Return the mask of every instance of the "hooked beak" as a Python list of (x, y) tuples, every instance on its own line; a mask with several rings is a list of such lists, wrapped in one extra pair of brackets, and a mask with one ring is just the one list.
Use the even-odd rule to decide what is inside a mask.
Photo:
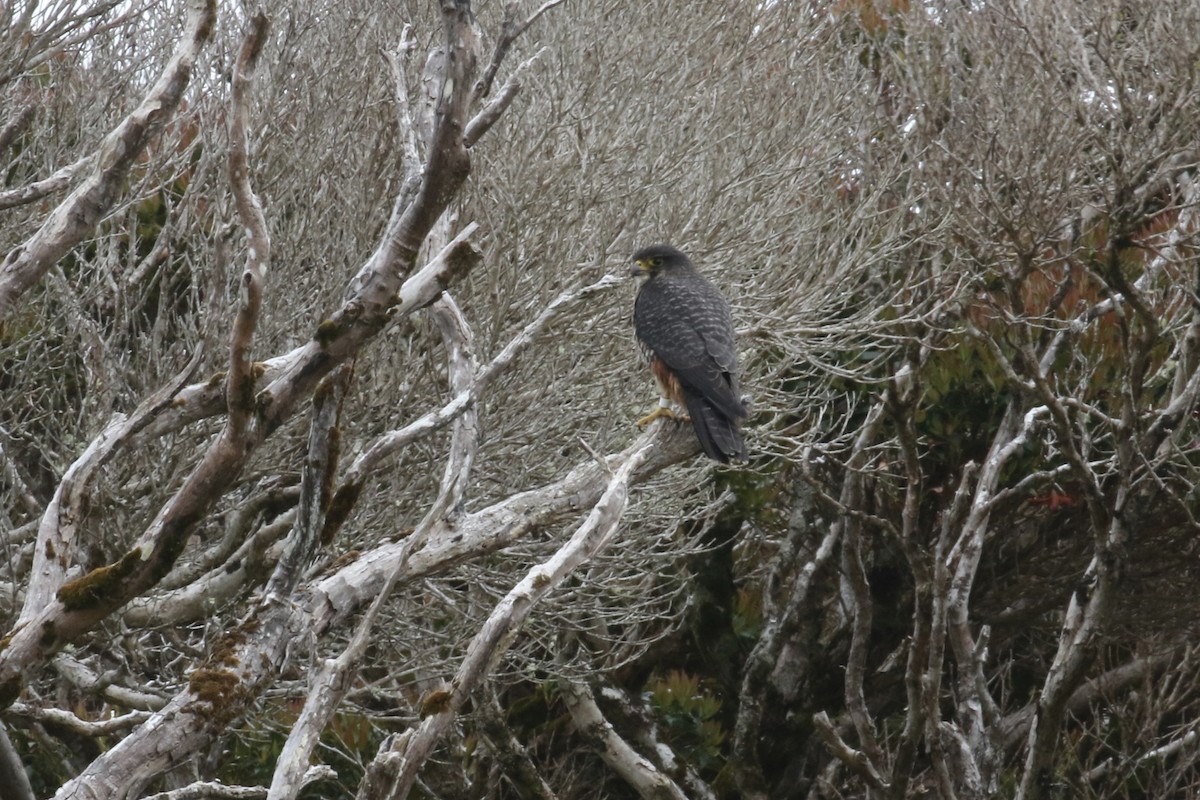
[(644, 260), (636, 260), (630, 268), (630, 275), (634, 277), (643, 277), (649, 274), (649, 270)]

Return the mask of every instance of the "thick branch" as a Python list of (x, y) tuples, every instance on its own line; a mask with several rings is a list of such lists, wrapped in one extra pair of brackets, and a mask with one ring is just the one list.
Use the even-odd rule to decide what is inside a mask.
[[(743, 667), (743, 676), (738, 698), (738, 711), (734, 729), (733, 746), (736, 779), (742, 796), (749, 800), (767, 797), (767, 789), (758, 752), (758, 745), (763, 735), (762, 721), (768, 702), (769, 678), (788, 640), (788, 633), (808, 605), (815, 576), (829, 561), (841, 536), (841, 525), (830, 525), (813, 555), (797, 570), (781, 607), (774, 607), (769, 589), (764, 589), (764, 626)], [(810, 529), (806, 526), (788, 539), (769, 569), (769, 575), (783, 575), (796, 558), (797, 540), (801, 534), (810, 534)]]
[(695, 455), (700, 451), (693, 432), (664, 422), (652, 426), (625, 451), (607, 457), (603, 468), (590, 458), (581, 462), (560, 480), (513, 495), (490, 506), (457, 518), (452, 526), (440, 523), (433, 526), (425, 546), (410, 554), (404, 541), (386, 543), (365, 553), (330, 576), (322, 579), (316, 588), (317, 597), (324, 607), (318, 610), (318, 632), (372, 600), (398, 565), (403, 564), (407, 579), (432, 573), (469, 558), (505, 547), (531, 532), (559, 522), (596, 503), (607, 486), (611, 471), (627, 461), (633, 453), (650, 443), (652, 452), (635, 475), (635, 481), (641, 481), (662, 469)]
[[(863, 524), (857, 516), (847, 515), (838, 520), (844, 539), (842, 550), (844, 575), (851, 589), (853, 599), (852, 614), (853, 618), (850, 651), (847, 657), (845, 683), (845, 697), (847, 708), (866, 757), (870, 759), (873, 769), (883, 768), (884, 760), (873, 719), (868, 711), (864, 691), (864, 677), (874, 609), (873, 600), (863, 564)], [(839, 503), (843, 508), (856, 509), (862, 507), (865, 489), (863, 470), (868, 460), (871, 447), (875, 444), (889, 399), (889, 391), (870, 411), (848, 461)]]
[[(299, 718), (293, 726), (278, 761), (267, 800), (291, 800), (300, 790), (300, 779), (320, 736), (347, 690), (366, 651), (372, 629), (401, 574), (401, 569), (396, 569), (360, 621), (350, 642), (338, 658), (326, 661), (310, 685), (308, 696)], [(435, 522), (445, 522), (446, 514), (456, 507), (461, 499), (477, 445), (478, 434), (475, 416), (471, 414), (461, 418), (452, 437), (440, 492), (422, 521), (408, 539), (409, 547), (419, 547)], [(471, 334), (464, 317), (451, 297), (446, 293), (433, 307), (434, 318), (442, 332), (448, 356), (451, 390), (462, 390), (468, 387), (474, 372), (474, 361), (470, 354)]]
[[(620, 718), (618, 722), (624, 727), (633, 726), (633, 737), (651, 762), (662, 772), (676, 782), (690, 800), (717, 800), (713, 790), (688, 763), (679, 756), (662, 738), (653, 715), (644, 703), (618, 687), (605, 682), (600, 685), (600, 695), (611, 708), (614, 703)], [(571, 681), (571, 687), (578, 687), (594, 695), (590, 685)]]
[(250, 90), (256, 65), (267, 35), (268, 23), (266, 16), (259, 12), (251, 21), (251, 29), (245, 37), (234, 72), (232, 92), (232, 111), (229, 134), (228, 176), (233, 191), (240, 222), (249, 240), (247, 260), (239, 282), (238, 307), (231, 336), (230, 361), (226, 382), (226, 397), (231, 438), (238, 440), (244, 439), (254, 406), (253, 392), (254, 378), (250, 356), (250, 349), (262, 303), (263, 277), (270, 263), (270, 241), (261, 205), (253, 190), (250, 179), (249, 150), (246, 131), (249, 117)]
[(0, 130), (0, 154), (5, 153), (12, 145), (15, 140), (20, 136), (33, 120), (37, 109), (35, 103), (26, 103)]
[(519, 742), (505, 719), (505, 711), (495, 693), (489, 688), (487, 701), (476, 706), (480, 712), (482, 731), (492, 749), (506, 766), (506, 779), (513, 784), (522, 797), (530, 796), (538, 800), (556, 800), (556, 795), (537, 769), (526, 747)]
[(5, 800), (34, 800), (35, 796), (22, 762), (20, 756), (12, 744), (4, 725), (0, 722), (0, 786), (5, 787)]
[(588, 687), (581, 682), (564, 680), (559, 683), (562, 695), (578, 732), (595, 747), (602, 760), (646, 800), (689, 800), (683, 791), (668, 775), (660, 770), (648, 759), (640, 754), (622, 738), (604, 717)]
[(76, 562), (77, 538), (92, 499), (92, 485), (99, 470), (119, 452), (127, 448), (131, 439), (170, 406), (183, 384), (193, 376), (201, 361), (203, 350), (198, 347), (188, 364), (172, 381), (145, 399), (130, 416), (116, 415), (63, 476), (53, 498), (42, 516), (26, 598), (17, 626), (25, 625), (50, 604), (64, 583), (67, 569)]
[[(420, 190), (412, 203), (390, 223), (380, 245), (352, 284), (344, 307), (320, 325), (313, 340), (283, 360), (281, 372), (254, 400), (254, 415), (242, 435), (236, 423), (227, 426), (131, 551), (116, 562), (76, 580), (23, 627), (13, 632), (0, 654), (0, 705), (13, 701), (22, 684), (24, 671), (87, 631), (114, 610), (157, 583), (169, 571), (180, 554), (193, 527), (235, 481), (257, 449), (292, 413), (299, 402), (310, 395), (323, 377), (349, 359), (394, 316), (424, 306), (445, 287), (436, 281), (417, 282), (417, 296), (400, 297), (400, 306), (394, 309), (403, 276), (410, 270), (422, 241), (465, 180), (470, 164), (462, 139), (475, 64), (475, 36), (469, 4), (462, 0), (448, 0), (442, 5), (446, 36), (452, 57), (447, 59), (436, 112), (434, 135)], [(444, 277), (448, 280), (458, 274), (448, 265)]]
[(43, 707), (16, 702), (11, 708), (11, 713), (20, 717), (41, 722), (48, 722), (82, 736), (96, 737), (116, 734), (141, 724), (149, 718), (151, 712), (138, 710), (99, 721), (84, 720), (68, 710), (51, 707)]
[(288, 597), (296, 587), (303, 571), (313, 560), (319, 546), (332, 474), (337, 464), (340, 436), (336, 426), (342, 409), (342, 401), (352, 374), (350, 365), (344, 365), (323, 381), (314, 398), (312, 419), (306, 447), (296, 519), (292, 529), (283, 545), (283, 550), (265, 590), (268, 596)]
[(473, 146), (505, 112), (521, 89), (520, 75), (531, 66), (541, 53), (541, 52), (521, 63), (508, 78), (498, 94), (493, 98), (471, 119), (464, 133), (464, 142), (467, 147)]
[[(206, 782), (194, 783), (181, 788), (148, 796), (145, 800), (256, 800), (267, 796), (267, 790), (260, 787), (235, 786), (217, 782)], [(301, 779), (299, 789), (313, 783), (325, 780), (337, 780), (338, 776), (334, 769), (326, 765), (314, 765), (307, 768)]]

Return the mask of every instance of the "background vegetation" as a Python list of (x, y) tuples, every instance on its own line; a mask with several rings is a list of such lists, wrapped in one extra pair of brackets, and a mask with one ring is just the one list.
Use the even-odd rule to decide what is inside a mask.
[[(114, 3), (61, 2), (0, 8), (0, 537), (6, 556), (0, 575), (0, 783), (17, 797), (915, 797), (1188, 797), (1200, 781), (1200, 660), (1195, 652), (1200, 308), (1197, 242), (1200, 7), (1189, 0), (1025, 2), (483, 2)], [(732, 300), (750, 401), (749, 464), (720, 470), (703, 460), (687, 428), (633, 426), (656, 398), (632, 335), (628, 254), (654, 240), (681, 246)]]

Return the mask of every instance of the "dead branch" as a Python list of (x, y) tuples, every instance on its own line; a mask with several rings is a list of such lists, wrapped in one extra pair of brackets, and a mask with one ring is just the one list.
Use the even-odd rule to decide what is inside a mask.
[[(82, 577), (15, 633), (0, 655), (0, 700), (12, 702), (27, 670), (91, 628), (110, 613), (155, 584), (172, 568), (193, 526), (232, 485), (253, 453), (290, 415), (298, 403), (313, 392), (321, 379), (356, 354), (363, 343), (380, 331), (388, 319), (424, 306), (445, 287), (436, 278), (457, 277), (452, 269), (418, 282), (414, 295), (400, 298), (400, 309), (393, 310), (404, 275), (409, 272), (424, 239), (467, 176), (471, 164), (462, 141), (470, 95), (470, 78), (474, 74), (476, 41), (469, 4), (463, 0), (443, 4), (445, 37), (455, 57), (448, 59), (435, 116), (436, 125), (421, 186), (413, 202), (392, 219), (377, 250), (355, 277), (343, 307), (320, 326), (314, 339), (289, 357), (283, 370), (254, 399), (254, 415), (245, 425), (227, 424), (183, 484), (123, 559)], [(207, 34), (210, 5), (193, 14), (197, 48)], [(172, 63), (194, 52), (185, 48)]]
[[(514, 496), (456, 520), (453, 529), (434, 525), (424, 547), (408, 555), (402, 542), (383, 545), (302, 590), (305, 602), (288, 602), (268, 593), (244, 625), (226, 634), (227, 651), (219, 647), (220, 661), (203, 664), (193, 671), (189, 684), (153, 717), (96, 760), (58, 792), (60, 800), (99, 783), (130, 793), (169, 767), (187, 759), (206, 746), (261, 693), (287, 661), (293, 644), (322, 636), (333, 623), (380, 596), (390, 580), (396, 586), (459, 561), (501, 548), (535, 527), (547, 525), (582, 508), (593, 507), (592, 513), (573, 538), (601, 546), (617, 521), (610, 516), (623, 503), (626, 484), (644, 480), (665, 467), (697, 454), (699, 447), (692, 433), (661, 422), (650, 427), (628, 450), (607, 459), (616, 475), (586, 459), (564, 479)], [(469, 667), (480, 669), (501, 643), (505, 608), (519, 619), (530, 610), (534, 598), (543, 596), (550, 586), (533, 586), (533, 576), (547, 574), (537, 569), (512, 591), (512, 604), (501, 607), (488, 639), (478, 639)], [(564, 545), (565, 557), (547, 562), (547, 569), (560, 570), (585, 555)]]
[[(220, 782), (209, 782), (205, 781), (191, 784), (182, 788), (147, 796), (145, 800), (208, 800), (213, 797), (219, 800), (256, 800), (267, 796), (267, 790), (260, 787), (248, 787), (227, 785)], [(315, 782), (338, 779), (337, 772), (327, 765), (311, 765), (305, 772), (301, 780), (301, 789)]]
[(601, 758), (645, 800), (684, 800), (688, 797), (674, 780), (639, 753), (615, 731), (613, 727), (605, 718), (588, 687), (583, 682), (562, 680), (559, 685), (577, 731), (591, 744)]
[(192, 66), (211, 34), (215, 22), (216, 6), (212, 0), (190, 0), (188, 10), (188, 24), (173, 56), (140, 105), (106, 136), (98, 149), (92, 170), (79, 186), (55, 208), (37, 232), (27, 240), (10, 250), (0, 266), (0, 322), (7, 320), (15, 310), (18, 299), (73, 247), (89, 234), (117, 200), (125, 177), (149, 141), (175, 112), (190, 78)]
[[(348, 645), (336, 659), (327, 660), (312, 680), (307, 700), (285, 743), (273, 775), (268, 800), (291, 800), (302, 787), (300, 780), (323, 731), (345, 694), (366, 652), (370, 634), (402, 571), (396, 569), (360, 620)], [(444, 522), (446, 517), (460, 503), (477, 445), (478, 433), (474, 415), (464, 415), (454, 431), (439, 494), (422, 521), (405, 543), (411, 548), (421, 547), (434, 522)], [(451, 391), (462, 391), (469, 388), (475, 369), (470, 347), (471, 334), (461, 311), (450, 295), (444, 294), (433, 306), (433, 313), (446, 345)]]
[[(738, 767), (736, 776), (740, 790), (746, 798), (765, 798), (767, 791), (758, 754), (758, 739), (767, 702), (768, 680), (786, 644), (786, 634), (792, 623), (808, 604), (815, 574), (828, 563), (842, 534), (842, 526), (830, 525), (812, 557), (797, 570), (782, 607), (776, 607), (768, 592), (764, 591), (765, 625), (746, 661), (738, 699), (738, 709), (734, 732), (733, 751), (736, 755)], [(786, 547), (782, 547), (775, 560), (772, 571), (779, 574), (796, 559), (795, 544), (789, 539)]]
[(105, 679), (88, 666), (64, 654), (60, 654), (50, 663), (54, 670), (67, 682), (87, 694), (92, 694), (102, 698), (107, 702), (120, 707), (144, 711), (157, 711), (165, 705), (166, 700), (157, 695), (117, 685)]
[(38, 543), (34, 553), (34, 562), (23, 608), (16, 624), (23, 625), (49, 605), (64, 583), (69, 565), (73, 564), (85, 516), (84, 510), (91, 500), (92, 484), (99, 470), (120, 452), (128, 447), (130, 440), (170, 406), (179, 390), (195, 374), (204, 353), (198, 348), (190, 361), (173, 380), (145, 399), (130, 416), (116, 414), (65, 473), (43, 514), (38, 530)]
[(0, 192), (0, 210), (11, 208), (32, 203), (53, 193), (67, 188), (81, 172), (91, 167), (96, 157), (95, 154), (89, 154), (71, 164), (61, 167), (52, 174), (42, 179), (29, 184)]
[(251, 86), (258, 59), (266, 40), (269, 27), (267, 17), (260, 12), (251, 21), (251, 27), (244, 40), (234, 72), (229, 139), (228, 174), (235, 198), (239, 219), (249, 241), (247, 260), (239, 282), (238, 309), (235, 315), (230, 347), (230, 360), (226, 383), (229, 435), (236, 444), (245, 438), (253, 409), (253, 387), (255, 378), (250, 357), (250, 348), (262, 305), (263, 277), (270, 263), (270, 242), (261, 205), (254, 193), (251, 181), (247, 135)]
[(526, 747), (519, 742), (505, 719), (505, 710), (501, 705), (499, 699), (489, 685), (482, 688), (488, 694), (487, 701), (480, 704), (480, 711), (482, 731), (490, 746), (505, 764), (511, 764), (513, 768), (506, 776), (519, 790), (526, 792), (538, 800), (556, 800), (556, 794), (539, 772)]
[(825, 712), (821, 711), (814, 715), (813, 720), (816, 731), (828, 750), (839, 760), (862, 778), (873, 791), (882, 794), (888, 790), (888, 784), (876, 769), (870, 758), (864, 753), (850, 747), (842, 738)]
[[(658, 724), (647, 705), (619, 687), (605, 681), (599, 685), (601, 698), (611, 707), (614, 703), (619, 710), (621, 724), (633, 724), (633, 737), (646, 755), (659, 770), (674, 780), (691, 800), (716, 800), (716, 795), (711, 787), (700, 776), (660, 735)], [(593, 702), (595, 693), (588, 684), (572, 680), (572, 687), (578, 686), (591, 694)]]
[(15, 703), (10, 709), (13, 715), (30, 720), (41, 722), (48, 722), (65, 728), (79, 735), (92, 737), (107, 736), (117, 734), (143, 723), (150, 717), (150, 711), (136, 710), (121, 715), (95, 721), (83, 719), (72, 713), (63, 709), (38, 706), (25, 703)]
[(545, 12), (562, 3), (565, 0), (547, 0), (539, 8), (523, 19), (518, 16), (520, 0), (510, 0), (505, 5), (501, 34), (497, 41), (491, 61), (481, 77), (475, 85), (474, 92), (477, 102), (488, 95), (497, 72), (509, 50), (517, 38)]
[(35, 800), (35, 796), (27, 773), (3, 723), (0, 723), (0, 780), (6, 788), (6, 792), (11, 793), (12, 800)]
[(521, 90), (521, 75), (538, 59), (542, 51), (539, 52), (519, 65), (509, 77), (497, 95), (493, 98), (470, 120), (464, 133), (464, 142), (467, 147), (473, 146), (501, 117)]

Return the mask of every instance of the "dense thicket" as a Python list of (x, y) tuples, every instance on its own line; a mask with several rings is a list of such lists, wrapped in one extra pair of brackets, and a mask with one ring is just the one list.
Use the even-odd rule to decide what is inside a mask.
[[(311, 797), (1171, 797), (1196, 791), (1200, 672), (1194, 648), (1200, 309), (1198, 258), (1200, 9), (1194, 2), (717, 2), (301, 2), (218, 8), (205, 2), (63, 3), (0, 8), (0, 531), (8, 563), (0, 577), (0, 783), (20, 797), (239, 796), (227, 784)], [(750, 463), (719, 470), (702, 459), (686, 425), (634, 426), (656, 397), (631, 332), (628, 254), (656, 240), (681, 246), (732, 300), (749, 400)]]

